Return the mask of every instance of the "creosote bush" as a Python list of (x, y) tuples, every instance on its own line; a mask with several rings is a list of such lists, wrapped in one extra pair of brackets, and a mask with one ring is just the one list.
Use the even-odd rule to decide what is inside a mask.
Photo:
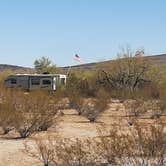
[(141, 115), (142, 114), (146, 113), (148, 110), (148, 109), (145, 105), (144, 101), (140, 100), (132, 100), (128, 101), (125, 101), (124, 104), (125, 108), (128, 113), (127, 112), (128, 116), (133, 116), (137, 117)]
[(15, 111), (14, 112), (13, 108), (10, 103), (2, 103), (4, 104), (0, 104), (0, 126), (1, 126), (3, 130), (3, 134), (6, 134), (13, 129), (13, 125), (14, 125), (15, 118), (18, 118)]
[(35, 142), (34, 148), (32, 147), (27, 143), (25, 145), (25, 152), (29, 155), (36, 158), (41, 161), (42, 164), (43, 162), (43, 166), (81, 166), (87, 166), (96, 165), (97, 163), (96, 161), (97, 157), (94, 151), (94, 154), (93, 151), (93, 145), (92, 147), (93, 142), (89, 139), (83, 140), (77, 139), (73, 139), (65, 138), (67, 139), (57, 137), (51, 138), (50, 137), (46, 139), (36, 139)]
[(82, 111), (82, 107), (84, 103), (84, 98), (79, 95), (80, 94), (74, 93), (73, 94), (68, 96), (69, 102), (69, 107), (73, 109), (76, 109), (79, 115), (81, 115)]
[[(72, 89), (72, 90), (70, 89), (68, 93), (69, 104), (70, 108), (76, 109), (79, 115), (82, 115), (86, 117), (91, 121), (89, 122), (94, 122), (96, 119), (100, 114), (102, 112), (106, 110), (108, 106), (109, 98), (110, 100), (110, 94), (103, 88), (99, 88), (101, 89), (95, 90), (95, 93), (90, 97), (85, 97), (86, 95), (81, 93), (79, 90), (75, 89), (76, 90)], [(75, 85), (71, 85), (74, 87), (75, 87)]]
[(40, 139), (35, 141), (35, 148), (29, 148), (29, 145), (25, 146), (26, 153), (38, 159), (42, 162), (44, 166), (59, 166), (63, 165), (72, 166), (79, 165), (83, 166), (100, 165), (120, 165), (129, 166), (127, 165), (135, 166), (139, 165), (146, 166), (156, 165), (160, 166), (164, 166), (166, 163), (166, 134), (164, 130), (164, 125), (160, 122), (156, 121), (156, 123), (148, 126), (143, 126), (137, 122), (135, 122), (133, 128), (126, 133), (121, 129), (115, 127), (111, 128), (109, 132), (104, 132), (102, 127), (99, 131), (99, 136), (94, 138), (79, 138), (71, 139), (67, 138), (65, 139), (57, 137), (53, 137), (48, 139), (40, 140)]
[[(15, 128), (19, 133), (21, 138), (25, 138), (38, 131), (45, 131), (54, 124), (56, 124), (56, 121), (59, 115), (58, 111), (59, 107), (57, 104), (59, 102), (59, 98), (55, 98), (55, 97), (48, 94), (48, 92), (40, 91), (36, 91), (28, 93), (24, 93), (23, 91), (12, 90), (8, 92), (7, 93), (3, 100), (4, 100), (2, 105), (1, 103), (0, 112), (1, 116), (0, 117), (0, 125), (4, 128), (4, 132), (7, 133), (7, 129), (5, 132), (5, 128)], [(8, 116), (5, 119), (4, 116)]]
[(33, 145), (28, 144), (28, 142), (25, 142), (24, 144), (24, 148), (25, 146), (24, 152), (30, 156), (36, 158), (42, 163), (43, 163), (43, 166), (52, 166), (54, 165), (55, 155), (55, 143), (56, 139), (53, 143), (53, 140), (49, 137), (45, 138), (47, 139), (36, 139), (35, 138), (34, 143)]
[(108, 105), (107, 100), (106, 100), (92, 99), (94, 100), (89, 100), (85, 101), (82, 107), (82, 111), (81, 115), (85, 116), (86, 117), (91, 121), (89, 122), (95, 122), (98, 116), (107, 109)]

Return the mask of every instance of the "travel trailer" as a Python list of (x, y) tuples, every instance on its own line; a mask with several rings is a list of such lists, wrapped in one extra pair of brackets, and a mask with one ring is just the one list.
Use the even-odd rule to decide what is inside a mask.
[(66, 84), (66, 75), (58, 74), (15, 74), (17, 75), (12, 75), (7, 78), (4, 83), (6, 87), (13, 88), (21, 88), (26, 90), (43, 89), (51, 90), (55, 91), (58, 87)]

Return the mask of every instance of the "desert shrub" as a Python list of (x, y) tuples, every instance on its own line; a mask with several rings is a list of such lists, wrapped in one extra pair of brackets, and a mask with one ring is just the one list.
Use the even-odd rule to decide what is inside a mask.
[(84, 166), (87, 165), (122, 165), (126, 166), (130, 165), (135, 166), (140, 165), (144, 166), (148, 166), (155, 165), (164, 166), (166, 162), (166, 135), (163, 124), (157, 121), (156, 123), (149, 126), (143, 126), (137, 122), (135, 122), (133, 128), (126, 133), (121, 128), (113, 127), (107, 133), (102, 127), (98, 129), (99, 136), (94, 138), (67, 139), (52, 137), (51, 139), (47, 138), (43, 140), (40, 139), (35, 142), (34, 150), (30, 145), (30, 149), (26, 145), (26, 152), (36, 158), (42, 161), (44, 166), (65, 165), (71, 166), (80, 165)]
[(4, 104), (0, 104), (0, 125), (2, 128), (4, 133), (2, 134), (6, 134), (13, 129), (13, 123), (16, 117), (15, 109), (14, 111), (13, 108), (10, 103), (2, 103)]
[(124, 102), (124, 104), (127, 114), (128, 117), (131, 118), (130, 121), (132, 121), (132, 116), (133, 117), (135, 117), (135, 118), (148, 112), (148, 114), (151, 116), (148, 118), (156, 119), (161, 118), (159, 117), (165, 115), (166, 107), (166, 102), (163, 100), (156, 100), (152, 99), (154, 100), (149, 100), (145, 101), (141, 100), (128, 100)]
[[(61, 149), (60, 150), (62, 151), (57, 151), (57, 156), (60, 164), (59, 165), (66, 165), (73, 166), (88, 165), (86, 166), (96, 165), (96, 159), (97, 157), (95, 153), (94, 154), (93, 145), (92, 147), (93, 142), (89, 139), (83, 139), (85, 140), (77, 139), (73, 140), (69, 139), (65, 139), (60, 145)], [(58, 165), (58, 161), (54, 162)]]
[(91, 99), (93, 100), (89, 100), (85, 101), (83, 105), (82, 106), (81, 115), (85, 116), (86, 117), (91, 121), (89, 122), (95, 122), (98, 116), (108, 108), (108, 104), (107, 100)]
[(110, 94), (103, 89), (99, 89), (96, 93), (95, 98), (92, 98), (88, 100), (85, 100), (83, 104), (82, 105), (82, 112), (81, 114), (86, 117), (91, 121), (89, 122), (95, 122), (98, 116), (108, 108), (109, 98), (110, 100)]
[(128, 100), (124, 102), (125, 109), (127, 110), (128, 114), (128, 116), (133, 116), (137, 117), (141, 115), (139, 114), (144, 114), (147, 110), (147, 108), (145, 106), (144, 101), (140, 100)]
[(50, 138), (50, 137), (45, 138), (47, 139), (36, 139), (34, 140), (34, 144), (32, 145), (28, 144), (28, 142), (25, 142), (24, 145), (25, 149), (24, 147), (24, 152), (30, 156), (38, 159), (43, 165), (44, 166), (52, 166), (54, 165), (55, 155), (55, 141), (53, 142)]
[(79, 83), (78, 84), (79, 80), (76, 76), (75, 74), (71, 73), (69, 77), (68, 78), (67, 82), (68, 82), (66, 86), (66, 96), (68, 97), (69, 101), (69, 107), (74, 108), (74, 109), (78, 107), (79, 107), (80, 100), (82, 97), (80, 93), (80, 89), (77, 87)]
[(76, 109), (75, 110), (79, 113), (77, 114), (82, 115), (86, 117), (91, 121), (89, 122), (94, 122), (98, 116), (99, 116), (101, 112), (105, 111), (107, 109), (110, 95), (103, 89), (100, 89), (96, 92), (95, 97), (96, 98), (87, 98), (83, 97), (77, 92), (72, 92), (72, 95), (68, 95), (70, 108)]
[(130, 154), (132, 150), (132, 144), (131, 139), (128, 134), (120, 133), (120, 130), (116, 127), (109, 129), (109, 132), (105, 133), (105, 131), (101, 128), (98, 129), (99, 136), (98, 139), (93, 140), (95, 141), (96, 148), (97, 146), (96, 152), (98, 155), (100, 159), (100, 164), (107, 165), (121, 165), (122, 163), (123, 158)]
[[(30, 93), (25, 93), (22, 91), (17, 90), (19, 91), (12, 89), (14, 90), (7, 91), (5, 96), (3, 100), (3, 104), (1, 104), (1, 110), (0, 114), (3, 114), (0, 118), (1, 126), (8, 128), (10, 125), (10, 128), (14, 128), (19, 132), (20, 136), (20, 137), (24, 138), (29, 136), (35, 132), (40, 131), (45, 131), (55, 123), (59, 115), (60, 115), (58, 111), (59, 107), (57, 104), (59, 102), (59, 98), (56, 98), (56, 97), (49, 94), (48, 92), (44, 91), (34, 91)], [(8, 116), (5, 119), (4, 116)]]
[(80, 89), (78, 88), (79, 82), (80, 79), (73, 73), (71, 73), (68, 77), (67, 82), (68, 82), (66, 86), (66, 89), (67, 95), (73, 95), (71, 94), (78, 92), (76, 93), (80, 93)]
[[(133, 128), (127, 133), (126, 133), (121, 130), (115, 128), (110, 130), (109, 134), (102, 134), (100, 131), (100, 136), (98, 140), (96, 140), (98, 145), (98, 149), (97, 151), (99, 156), (101, 157), (105, 164), (109, 165), (123, 165), (127, 166), (130, 165), (135, 166), (140, 165), (144, 166), (157, 165), (164, 166), (166, 161), (166, 134), (164, 130), (164, 125), (159, 122), (156, 122), (156, 123), (146, 127), (141, 125), (137, 122), (135, 122)], [(101, 128), (102, 132), (104, 131)]]
[(69, 103), (69, 108), (71, 108), (77, 110), (78, 114), (81, 115), (82, 110), (82, 106), (84, 102), (84, 98), (80, 96), (81, 95), (76, 92), (74, 93), (73, 91), (73, 93), (68, 95)]
[(37, 132), (37, 125), (36, 127), (37, 122), (37, 118), (34, 118), (36, 117), (32, 115), (34, 114), (29, 115), (31, 114), (25, 114), (24, 112), (20, 111), (17, 112), (17, 117), (15, 121), (13, 123), (14, 128), (17, 130), (20, 135), (20, 138), (25, 138), (29, 136), (35, 132), (36, 130)]
[(151, 100), (155, 99), (159, 99), (160, 98), (160, 94), (159, 90), (157, 86), (158, 85), (152, 82), (150, 82), (146, 84), (145, 83), (143, 87), (139, 87), (139, 88), (134, 94), (133, 92), (132, 98), (135, 99), (140, 99), (144, 100), (153, 99)]
[(160, 118), (160, 116), (161, 116), (165, 113), (166, 109), (166, 102), (163, 100), (150, 100), (148, 103), (148, 109), (151, 110), (152, 110), (152, 114), (151, 118)]
[(73, 93), (73, 92), (77, 92), (79, 94), (83, 97), (95, 97), (95, 95), (98, 90), (98, 86), (96, 76), (96, 74), (92, 72), (93, 73), (89, 75), (84, 73), (80, 73), (80, 75), (77, 74), (79, 73), (72, 73), (70, 74), (67, 82), (68, 82), (66, 88), (67, 94), (69, 94), (69, 95)]
[(97, 98), (91, 98), (87, 99), (82, 97), (78, 94), (74, 95), (69, 97), (70, 108), (76, 109), (75, 110), (79, 113), (77, 114), (82, 115), (86, 117), (91, 121), (89, 122), (94, 122), (99, 115), (108, 108), (108, 104), (109, 98), (106, 98), (106, 96), (103, 96), (103, 99), (102, 96), (98, 96)]
[(25, 145), (25, 152), (29, 155), (38, 159), (42, 162), (44, 166), (67, 166), (65, 165), (72, 166), (78, 166), (82, 165), (83, 166), (88, 165), (86, 166), (96, 165), (96, 160), (97, 156), (96, 155), (93, 151), (92, 141), (89, 140), (91, 139), (80, 140), (82, 139), (69, 139), (57, 138), (55, 137), (50, 139), (50, 136), (49, 138), (43, 139), (36, 139), (34, 148), (32, 148), (27, 142)]
[(131, 163), (134, 163), (134, 165), (157, 165), (164, 166), (166, 163), (165, 164), (166, 154), (166, 133), (165, 133), (163, 124), (157, 122), (156, 124), (151, 125), (147, 128), (146, 128), (142, 126), (137, 123), (135, 124), (134, 129), (132, 132), (132, 140), (134, 147), (131, 156), (133, 157), (129, 159)]
[(58, 112), (58, 108), (56, 105), (57, 101), (55, 101), (55, 99), (52, 101), (49, 95), (45, 94), (41, 92), (33, 92), (33, 93), (23, 96), (19, 105), (18, 109), (18, 113), (22, 118), (21, 117), (22, 120), (16, 122), (14, 127), (15, 127), (20, 134), (20, 136), (24, 138), (31, 135), (33, 132), (40, 131), (46, 131), (52, 124), (56, 122), (56, 117)]
[(160, 97), (161, 99), (166, 101), (166, 91), (165, 87), (166, 83), (166, 70), (164, 69), (163, 68), (163, 72), (160, 76), (160, 80), (158, 82), (158, 87), (160, 95)]

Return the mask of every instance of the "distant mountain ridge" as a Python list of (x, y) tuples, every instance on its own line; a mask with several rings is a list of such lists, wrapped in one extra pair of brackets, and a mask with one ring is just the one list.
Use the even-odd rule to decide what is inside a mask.
[(9, 70), (15, 71), (18, 70), (24, 70), (22, 71), (27, 70), (32, 70), (32, 68), (25, 67), (21, 66), (14, 65), (4, 64), (0, 64), (0, 72), (1, 72)]
[[(109, 61), (103, 61), (99, 62), (89, 63), (78, 65), (72, 66), (60, 67), (66, 74), (66, 71), (70, 68), (74, 69), (75, 70), (92, 70), (98, 68), (98, 70), (101, 66), (103, 67), (107, 67), (112, 60), (107, 60)], [(26, 67), (21, 66), (13, 65), (4, 64), (0, 64), (0, 72), (6, 71), (7, 70), (11, 70), (15, 71), (19, 70), (26, 71), (31, 71), (35, 69)], [(146, 58), (151, 60), (152, 62), (161, 66), (166, 67), (166, 54), (162, 54), (158, 55), (148, 56)]]
[[(104, 66), (108, 67), (106, 66), (110, 65), (108, 64), (114, 60), (108, 60), (106, 61), (96, 62), (84, 64), (72, 66), (67, 66), (62, 68), (62, 69), (67, 70), (69, 68), (71, 68), (75, 70), (75, 69), (78, 70), (86, 69), (87, 70), (91, 70), (96, 68), (100, 68), (101, 66), (105, 67)], [(166, 67), (166, 54), (162, 54), (158, 55), (146, 56), (145, 58), (149, 59), (154, 63), (160, 65), (164, 67)]]

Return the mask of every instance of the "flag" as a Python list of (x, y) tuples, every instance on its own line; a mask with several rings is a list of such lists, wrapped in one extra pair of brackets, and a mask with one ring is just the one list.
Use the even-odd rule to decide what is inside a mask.
[(83, 61), (79, 55), (77, 54), (76, 54), (73, 59), (80, 63), (83, 63)]

